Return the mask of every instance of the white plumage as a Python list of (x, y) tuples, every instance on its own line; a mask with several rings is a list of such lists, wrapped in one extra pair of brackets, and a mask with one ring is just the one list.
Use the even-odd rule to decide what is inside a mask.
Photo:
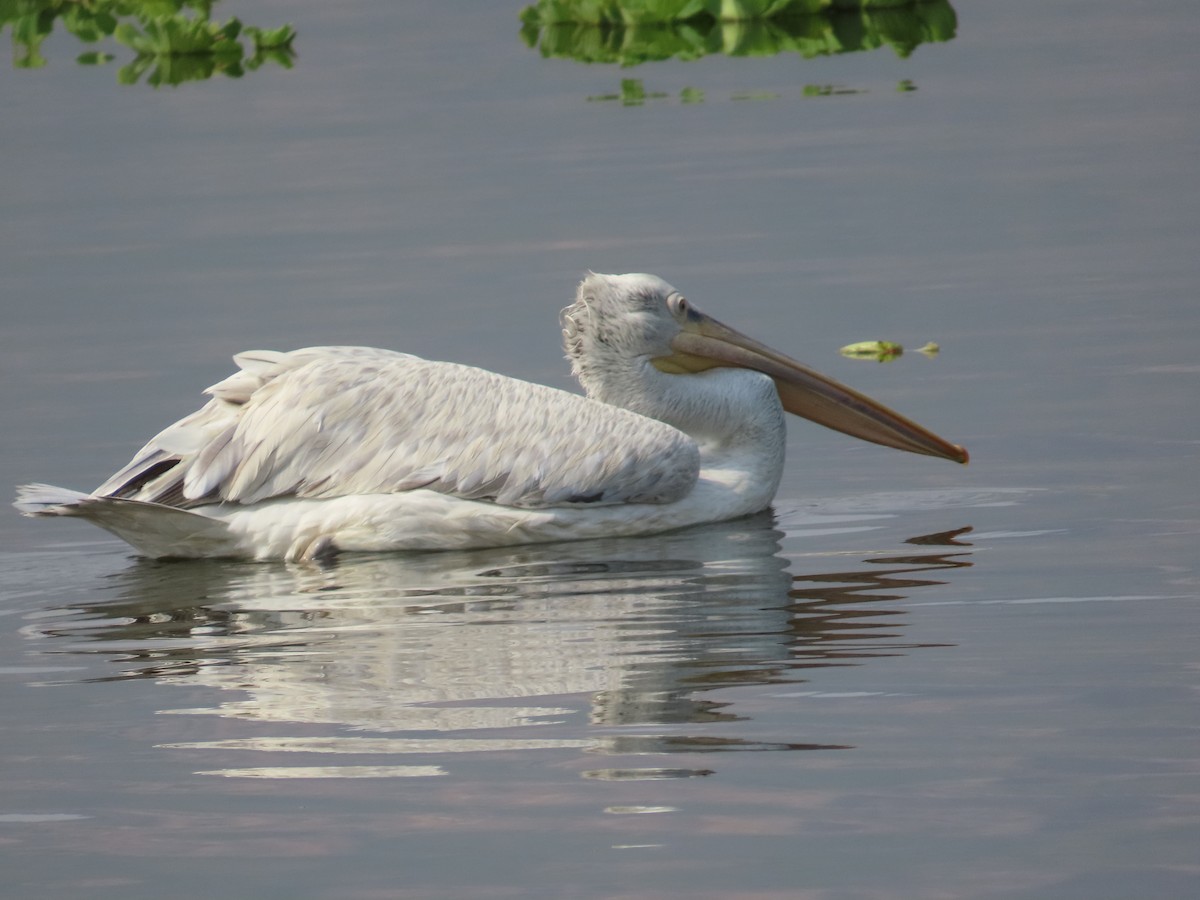
[(756, 512), (769, 504), (782, 474), (785, 408), (865, 439), (965, 462), (966, 453), (870, 400), (733, 331), (692, 309), (676, 290), (654, 275), (590, 275), (581, 283), (575, 303), (562, 313), (567, 352), (587, 398), (467, 366), (363, 347), (315, 347), (289, 352), (255, 351), (235, 356), (239, 371), (208, 389), (211, 401), (151, 439), (126, 466), (89, 495), (41, 484), (21, 487), (16, 506), (30, 516), (82, 516), (123, 538), (144, 555), (155, 557), (313, 558), (341, 550), (459, 549), (542, 541), (657, 532)]

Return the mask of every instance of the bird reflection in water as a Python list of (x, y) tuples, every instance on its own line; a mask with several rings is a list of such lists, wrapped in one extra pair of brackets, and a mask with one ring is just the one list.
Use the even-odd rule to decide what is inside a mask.
[[(104, 656), (102, 680), (141, 679), (215, 689), (209, 708), (161, 710), (271, 723), (279, 734), (212, 739), (165, 745), (197, 749), (398, 755), (564, 748), (614, 755), (846, 748), (844, 744), (756, 740), (745, 735), (747, 718), (725, 689), (805, 682), (820, 668), (857, 665), (930, 646), (905, 640), (905, 599), (945, 582), (950, 571), (972, 565), (966, 528), (909, 538), (903, 551), (868, 556), (849, 570), (792, 573), (771, 514), (645, 539), (617, 539), (485, 551), (346, 557), (328, 566), (195, 561), (183, 563), (137, 562), (102, 591), (112, 598), (83, 603), (38, 624), (37, 635), (52, 639), (48, 651)], [(666, 767), (588, 770), (591, 778), (674, 777), (707, 773), (708, 769)]]

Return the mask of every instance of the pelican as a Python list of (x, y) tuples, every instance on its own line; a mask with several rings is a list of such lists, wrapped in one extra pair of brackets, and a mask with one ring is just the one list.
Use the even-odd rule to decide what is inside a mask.
[(20, 487), (15, 506), (28, 516), (79, 516), (115, 534), (144, 556), (312, 560), (344, 551), (472, 549), (526, 543), (649, 534), (745, 516), (769, 506), (784, 466), (785, 411), (876, 444), (965, 463), (968, 453), (877, 402), (704, 315), (671, 285), (651, 274), (587, 275), (561, 317), (566, 354), (586, 397), (478, 369), (382, 349), (334, 346), (241, 353), (233, 358), (240, 370), (206, 390), (210, 401), (152, 438), (126, 466), (89, 494), (37, 483)]

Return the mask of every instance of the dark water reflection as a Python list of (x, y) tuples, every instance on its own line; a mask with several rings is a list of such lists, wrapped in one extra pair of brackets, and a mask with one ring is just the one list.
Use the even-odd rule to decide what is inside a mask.
[[(252, 750), (317, 754), (325, 776), (341, 774), (331, 754), (369, 755), (374, 759), (423, 754), (568, 748), (607, 754), (712, 753), (745, 750), (850, 749), (849, 743), (749, 739), (738, 724), (748, 716), (717, 689), (804, 682), (814, 668), (864, 664), (879, 657), (908, 654), (925, 646), (905, 638), (905, 601), (972, 564), (963, 529), (909, 538), (906, 553), (866, 559), (841, 571), (791, 571), (781, 552), (781, 533), (769, 515), (649, 539), (625, 539), (496, 551), (345, 558), (328, 567), (198, 562), (138, 562), (110, 579), (99, 599), (63, 609), (37, 625), (47, 653), (103, 655), (114, 671), (88, 680), (154, 679), (165, 684), (215, 688), (210, 706), (161, 712), (209, 715), (275, 725), (337, 726), (317, 736), (295, 730), (166, 744), (196, 750)], [(707, 770), (663, 767), (588, 771), (588, 778), (707, 774)], [(288, 767), (221, 770), (222, 774), (288, 777)]]

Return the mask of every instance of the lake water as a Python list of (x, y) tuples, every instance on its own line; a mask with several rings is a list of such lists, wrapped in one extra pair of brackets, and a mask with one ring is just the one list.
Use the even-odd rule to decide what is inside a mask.
[[(1200, 362), (1200, 123), (1194, 99), (1200, 31), (1187, 5), (956, 0), (957, 32), (900, 56), (890, 47), (831, 55), (708, 56), (630, 66), (579, 62), (524, 43), (516, 3), (435, 2), (332, 4), (226, 1), (217, 15), (297, 28), (295, 64), (160, 88), (116, 83), (130, 50), (105, 67), (76, 64), (83, 47), (60, 27), (40, 46), (48, 65), (0, 74), (5, 156), (0, 327), (0, 486), (35, 480), (91, 489), (230, 370), (234, 351), (331, 343), (379, 344), (568, 387), (556, 317), (583, 271), (655, 271), (683, 289), (697, 306), (874, 395), (972, 450), (968, 468), (855, 443), (798, 421), (791, 426), (788, 467), (772, 515), (658, 537), (456, 554), (344, 558), (329, 568), (224, 562), (148, 563), (86, 524), (0, 517), (0, 851), (7, 898), (568, 898), (578, 900), (843, 900), (847, 898), (1177, 898), (1200, 895)], [(840, 357), (842, 344), (879, 338), (942, 349), (881, 364)]]

